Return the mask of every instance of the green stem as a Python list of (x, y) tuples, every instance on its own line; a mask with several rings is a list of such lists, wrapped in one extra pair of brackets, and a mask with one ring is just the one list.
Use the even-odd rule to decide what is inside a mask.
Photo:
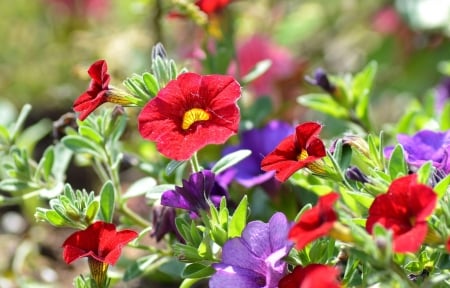
[(419, 286), (408, 278), (404, 271), (400, 266), (393, 262), (392, 262), (390, 266), (390, 269), (398, 275), (403, 281), (409, 285), (409, 287), (416, 288), (420, 287)]
[(151, 223), (133, 211), (125, 204), (127, 203), (122, 203), (119, 207), (118, 211), (123, 215), (130, 219), (132, 221), (137, 225), (143, 228), (147, 228), (147, 227), (151, 226)]
[(201, 170), (201, 168), (198, 161), (197, 153), (194, 153), (190, 160), (192, 170), (194, 173), (202, 171)]

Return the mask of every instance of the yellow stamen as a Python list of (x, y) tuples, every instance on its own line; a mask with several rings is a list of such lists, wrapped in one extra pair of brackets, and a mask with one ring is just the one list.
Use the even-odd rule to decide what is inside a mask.
[(205, 121), (210, 119), (210, 114), (206, 111), (200, 108), (192, 108), (184, 113), (182, 123), (182, 129), (185, 130), (189, 129), (195, 122), (201, 121)]
[[(323, 168), (320, 164), (321, 163), (320, 159), (306, 165), (307, 168), (313, 172), (317, 174), (324, 174), (325, 170)], [(300, 154), (297, 156), (297, 160), (300, 161), (302, 161), (308, 158), (309, 156), (307, 151), (305, 150), (307, 149), (302, 149)]]

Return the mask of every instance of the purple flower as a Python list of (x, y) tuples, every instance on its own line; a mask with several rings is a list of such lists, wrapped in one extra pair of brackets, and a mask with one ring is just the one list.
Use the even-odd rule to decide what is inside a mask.
[(274, 171), (265, 172), (260, 169), (262, 159), (276, 147), (284, 138), (293, 133), (294, 130), (292, 126), (284, 122), (276, 120), (272, 120), (265, 127), (252, 129), (242, 133), (241, 138), (241, 143), (238, 145), (225, 148), (223, 154), (225, 155), (241, 149), (248, 149), (252, 151), (252, 154), (237, 164), (232, 168), (235, 172), (235, 180), (242, 185), (248, 188), (261, 184), (269, 180), (276, 181), (274, 178)]
[(249, 223), (244, 230), (241, 237), (234, 238), (227, 241), (224, 245), (222, 251), (222, 262), (213, 265), (216, 272), (209, 281), (209, 287), (214, 288), (240, 287), (253, 288), (265, 287), (269, 288), (273, 287), (277, 287), (279, 280), (285, 275), (286, 269), (286, 263), (283, 259), (289, 252), (293, 245), (287, 238), (290, 226), (284, 214), (279, 212), (274, 214), (267, 224), (260, 221), (253, 221)]
[(181, 235), (178, 231), (175, 224), (176, 213), (175, 208), (170, 207), (166, 206), (157, 205), (152, 208), (152, 230), (150, 236), (155, 238), (157, 242), (163, 239), (164, 235), (169, 233), (173, 233), (180, 242), (184, 243), (184, 240)]
[(174, 190), (169, 190), (164, 192), (161, 199), (161, 204), (165, 206), (184, 209), (190, 211), (190, 216), (194, 218), (199, 216), (199, 211), (202, 210), (209, 211), (209, 206), (208, 201), (210, 201), (216, 206), (220, 205), (220, 200), (224, 195), (228, 200), (229, 196), (227, 191), (215, 181), (215, 174), (208, 170), (203, 170), (203, 171), (191, 174), (188, 180), (182, 180), (183, 185), (182, 187), (176, 186)]
[(330, 94), (334, 94), (336, 87), (330, 82), (328, 77), (326, 73), (323, 69), (319, 68), (314, 72), (314, 77), (307, 76), (306, 75), (305, 80), (311, 84), (319, 87)]
[[(405, 154), (405, 160), (410, 166), (418, 168), (419, 167), (428, 161), (432, 161), (433, 166), (444, 171), (446, 174), (450, 173), (450, 130), (443, 132), (436, 132), (428, 130), (422, 130), (411, 136), (403, 134), (398, 134), (397, 137), (398, 142), (403, 146)], [(385, 156), (389, 158), (394, 147), (392, 146), (384, 148)]]
[(437, 111), (441, 111), (446, 103), (450, 101), (450, 77), (445, 77), (436, 88), (435, 94), (436, 98), (436, 109)]

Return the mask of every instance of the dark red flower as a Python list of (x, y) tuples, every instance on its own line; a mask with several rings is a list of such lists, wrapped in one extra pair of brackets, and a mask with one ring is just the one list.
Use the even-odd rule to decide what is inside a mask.
[(319, 264), (311, 264), (305, 267), (297, 266), (293, 271), (293, 272), (283, 277), (279, 282), (278, 287), (281, 288), (337, 288), (341, 287), (341, 286), (338, 280), (339, 274), (339, 270), (335, 267)]
[(114, 224), (99, 221), (92, 224), (84, 230), (78, 231), (70, 235), (65, 241), (62, 246), (64, 248), (63, 253), (63, 259), (68, 264), (80, 258), (85, 257), (93, 258), (98, 261), (104, 263), (114, 265), (120, 257), (122, 248), (126, 244), (137, 237), (139, 235), (135, 231), (129, 230), (116, 231), (116, 228)]
[(450, 254), (450, 236), (447, 240), (446, 244), (446, 248), (447, 252), (449, 252)]
[(322, 140), (317, 137), (321, 130), (322, 126), (315, 122), (305, 122), (305, 123), (298, 125), (294, 134), (287, 137), (270, 153), (261, 161), (261, 169), (265, 171), (276, 170), (275, 178), (282, 182), (286, 181), (290, 176), (300, 169), (306, 167), (310, 169), (314, 172), (320, 172), (321, 168), (314, 162), (326, 156), (326, 151)]
[(221, 11), (233, 0), (199, 0), (194, 3), (196, 4), (202, 11), (209, 15), (217, 13)]
[(107, 65), (105, 60), (99, 60), (92, 64), (88, 70), (88, 73), (92, 79), (90, 83), (87, 91), (86, 91), (76, 99), (73, 105), (73, 109), (77, 112), (81, 112), (78, 119), (83, 120), (98, 107), (103, 103), (107, 102), (107, 96), (109, 89), (110, 76), (107, 72)]
[(231, 136), (237, 132), (240, 118), (239, 108), (236, 103), (241, 94), (241, 88), (237, 81), (230, 76), (216, 75), (210, 75), (204, 76), (193, 73), (183, 73), (175, 80), (170, 81), (165, 88), (161, 89), (156, 97), (149, 101), (138, 116), (140, 134), (145, 138), (156, 142), (158, 151), (168, 158), (180, 161), (189, 159), (193, 154), (208, 144), (222, 144)]
[(394, 251), (402, 253), (407, 252), (416, 252), (420, 247), (424, 240), (428, 230), (426, 218), (431, 214), (435, 208), (437, 200), (437, 196), (431, 188), (423, 184), (418, 183), (416, 173), (396, 179), (392, 182), (387, 192), (376, 197), (369, 210), (369, 214), (366, 224), (366, 230), (371, 233), (375, 224), (378, 223), (388, 229), (393, 230)]
[(335, 191), (328, 194), (320, 197), (317, 204), (312, 209), (308, 210), (301, 216), (299, 220), (291, 229), (289, 233), (288, 238), (296, 243), (296, 248), (300, 250), (304, 248), (309, 243), (328, 234), (332, 229), (334, 224), (337, 220), (337, 214), (334, 209), (333, 206), (340, 196)]

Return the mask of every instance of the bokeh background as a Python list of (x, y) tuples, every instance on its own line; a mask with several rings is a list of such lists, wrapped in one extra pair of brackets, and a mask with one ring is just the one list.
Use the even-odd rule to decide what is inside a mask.
[[(324, 121), (339, 133), (339, 122), (327, 122), (323, 115), (317, 115), (293, 104), (297, 96), (318, 90), (303, 79), (307, 75), (312, 75), (315, 69), (320, 67), (332, 74), (341, 75), (358, 71), (370, 61), (377, 60), (378, 68), (371, 106), (377, 129), (382, 129), (388, 123), (395, 123), (409, 103), (415, 99), (424, 99), (426, 95), (435, 93), (435, 88), (446, 79), (449, 69), (445, 61), (450, 60), (450, 0), (398, 0), (394, 1), (322, 0), (235, 0), (221, 13), (219, 21), (228, 22), (236, 50), (232, 55), (236, 60), (226, 67), (205, 66), (204, 31), (190, 19), (171, 15), (173, 0), (16, 0), (0, 2), (0, 124), (13, 122), (22, 106), (28, 103), (33, 105), (27, 125), (41, 124), (41, 135), (48, 133), (52, 123), (65, 113), (70, 112), (73, 101), (86, 89), (89, 79), (86, 70), (96, 59), (105, 59), (108, 63), (113, 85), (121, 86), (121, 81), (134, 73), (141, 73), (150, 69), (151, 49), (158, 42), (163, 43), (170, 57), (190, 70), (205, 73), (227, 73), (244, 75), (258, 61), (268, 58), (272, 60), (272, 67), (258, 80), (246, 87), (245, 93), (249, 99), (264, 95), (270, 96), (274, 106), (273, 117), (295, 122), (315, 117)], [(0, 287), (67, 287), (73, 276), (81, 273), (75, 268), (69, 270), (54, 251), (45, 251), (49, 247), (35, 244), (52, 241), (52, 235), (29, 229), (29, 218), (7, 213), (15, 208), (1, 209), (0, 238), (0, 251), (11, 251), (0, 256)], [(50, 259), (23, 264), (17, 255), (27, 255), (28, 249), (37, 255), (47, 255)], [(227, 39), (227, 31), (209, 31), (218, 39)]]

